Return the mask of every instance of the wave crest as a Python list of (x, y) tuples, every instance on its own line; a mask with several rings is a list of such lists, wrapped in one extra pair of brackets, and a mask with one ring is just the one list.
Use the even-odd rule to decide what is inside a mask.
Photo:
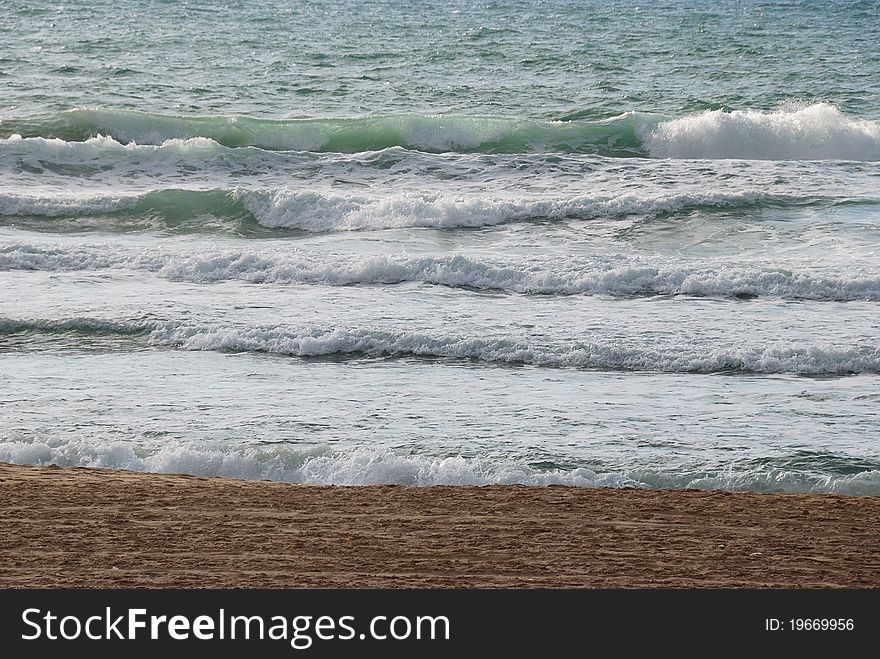
[(642, 140), (651, 157), (689, 159), (822, 160), (830, 159), (873, 161), (880, 161), (880, 126), (875, 122), (847, 117), (835, 106), (825, 103), (818, 103), (800, 109), (765, 112), (751, 110), (726, 112), (721, 110), (714, 110), (661, 123), (651, 131), (642, 130)]
[[(52, 115), (0, 121), (0, 135), (52, 139), (70, 142), (83, 142), (103, 137), (127, 144), (162, 145), (174, 140), (176, 148), (204, 147), (214, 143), (233, 148), (256, 147), (267, 150), (354, 153), (397, 147), (429, 152), (526, 153), (578, 153), (614, 157), (642, 157), (698, 159), (841, 160), (880, 161), (880, 123), (848, 116), (829, 103), (816, 103), (799, 109), (712, 111), (675, 118), (633, 110), (601, 121), (573, 118), (558, 121), (496, 117), (413, 114), (343, 118), (265, 119), (235, 116), (174, 116), (115, 109), (79, 109)], [(34, 144), (34, 148), (60, 149), (60, 144)], [(192, 142), (204, 138), (208, 143)]]
[(53, 115), (0, 122), (0, 129), (7, 135), (52, 138), (81, 142), (100, 135), (109, 136), (120, 142), (159, 145), (169, 140), (208, 138), (227, 147), (257, 147), (268, 150), (355, 153), (397, 147), (432, 152), (451, 152), (513, 153), (536, 152), (596, 153), (601, 155), (644, 156), (636, 131), (638, 125), (653, 121), (650, 115), (625, 114), (601, 121), (547, 121), (496, 117), (410, 114), (348, 118), (264, 119), (236, 116), (171, 116), (124, 110), (102, 109), (79, 109)]
[(383, 195), (304, 190), (283, 187), (275, 189), (217, 189), (201, 190), (169, 188), (142, 193), (109, 194), (94, 193), (39, 195), (0, 192), (0, 216), (68, 217), (123, 214), (132, 216), (163, 219), (172, 223), (210, 215), (212, 228), (216, 226), (216, 219), (228, 220), (230, 230), (238, 227), (243, 219), (249, 217), (265, 228), (317, 232), (414, 228), (448, 229), (485, 227), (524, 221), (580, 219), (640, 215), (650, 217), (687, 210), (748, 207), (761, 204), (805, 204), (804, 199), (763, 193), (758, 191), (671, 193), (652, 191), (586, 195), (558, 198), (495, 196), (475, 193), (389, 192)]

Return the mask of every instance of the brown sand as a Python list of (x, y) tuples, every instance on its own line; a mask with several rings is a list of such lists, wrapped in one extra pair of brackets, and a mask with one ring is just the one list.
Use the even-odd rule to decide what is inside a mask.
[(0, 587), (773, 587), (878, 587), (880, 578), (880, 497), (602, 489), (509, 486), (408, 488), (391, 486), (325, 487), (101, 470), (0, 465)]

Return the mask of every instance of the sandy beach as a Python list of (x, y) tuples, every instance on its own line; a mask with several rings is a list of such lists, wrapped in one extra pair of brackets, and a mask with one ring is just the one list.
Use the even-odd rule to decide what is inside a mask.
[(77, 468), (38, 467), (0, 464), (0, 587), (220, 587), (541, 588), (745, 587), (774, 588), (876, 587), (880, 582), (880, 497), (829, 495), (506, 486), (409, 488), (396, 486), (326, 487)]

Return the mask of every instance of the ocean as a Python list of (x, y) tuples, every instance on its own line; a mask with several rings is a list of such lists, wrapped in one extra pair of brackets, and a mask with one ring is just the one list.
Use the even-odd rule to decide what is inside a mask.
[(880, 495), (880, 5), (875, 1), (502, 0), (495, 2), (345, 0), (54, 2), (0, 2), (0, 461), (102, 467), (327, 484), (522, 484), (822, 492)]

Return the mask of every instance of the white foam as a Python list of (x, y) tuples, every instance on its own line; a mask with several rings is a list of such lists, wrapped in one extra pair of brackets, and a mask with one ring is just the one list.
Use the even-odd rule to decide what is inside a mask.
[(173, 206), (181, 213), (187, 208), (187, 195), (191, 196), (192, 214), (197, 215), (205, 212), (200, 204), (205, 195), (228, 195), (230, 201), (238, 201), (263, 227), (294, 229), (315, 232), (417, 228), (459, 228), (492, 226), (521, 221), (544, 219), (556, 220), (575, 219), (583, 220), (631, 215), (651, 217), (692, 207), (737, 207), (758, 203), (764, 199), (781, 200), (755, 190), (726, 193), (720, 192), (668, 193), (656, 189), (633, 193), (568, 196), (563, 198), (494, 196), (481, 193), (389, 192), (380, 195), (348, 194), (314, 190), (301, 190), (284, 187), (270, 190), (230, 189), (158, 189), (139, 192), (105, 193), (98, 192), (37, 194), (0, 191), (0, 215), (75, 216), (112, 213), (133, 208), (143, 203), (155, 203), (160, 213), (165, 199), (173, 198)]
[[(124, 144), (110, 137), (99, 135), (80, 142), (40, 137), (24, 138), (14, 135), (7, 139), (0, 139), (0, 171), (15, 174), (4, 178), (0, 198), (0, 215), (26, 214), (56, 216), (58, 212), (44, 209), (61, 208), (65, 214), (76, 215), (99, 212), (115, 212), (137, 203), (152, 190), (160, 192), (165, 186), (183, 183), (182, 188), (204, 189), (208, 185), (241, 172), (242, 159), (263, 166), (265, 155), (248, 150), (227, 149), (209, 138), (170, 139), (155, 145), (143, 145), (133, 142)], [(124, 206), (115, 201), (120, 198), (129, 200)]]
[(504, 258), (466, 255), (444, 256), (379, 255), (371, 256), (311, 252), (306, 250), (240, 249), (198, 251), (149, 248), (132, 249), (121, 245), (73, 243), (66, 244), (9, 242), (0, 244), (0, 271), (17, 270), (67, 271), (118, 269), (152, 272), (168, 280), (199, 283), (237, 280), (256, 283), (329, 285), (422, 283), (529, 294), (634, 296), (645, 295), (686, 295), (716, 297), (770, 297), (795, 300), (880, 301), (880, 276), (872, 274), (869, 267), (850, 263), (845, 272), (818, 269), (815, 264), (797, 261), (782, 267), (778, 265), (692, 259), (679, 261), (613, 255)]
[(739, 110), (728, 112), (717, 110), (664, 122), (652, 130), (642, 130), (641, 138), (651, 157), (668, 158), (717, 159), (816, 160), (829, 159), (873, 161), (880, 161), (880, 123), (850, 118), (831, 104), (817, 103), (800, 109), (766, 112), (751, 110)]
[(0, 138), (0, 156), (12, 155), (18, 158), (29, 158), (35, 161), (48, 161), (66, 164), (79, 164), (94, 161), (100, 161), (113, 156), (158, 156), (162, 158), (173, 158), (188, 154), (199, 156), (208, 156), (222, 147), (212, 139), (204, 137), (197, 137), (185, 139), (168, 139), (156, 144), (139, 144), (135, 142), (122, 143), (109, 136), (99, 135), (80, 142), (63, 140), (59, 138), (30, 137), (26, 138), (16, 134), (4, 139)]
[(84, 317), (61, 319), (16, 319), (0, 317), (0, 333), (17, 333), (31, 330), (45, 333), (84, 332), (125, 336), (146, 335), (150, 345), (186, 350), (269, 353), (299, 357), (328, 357), (341, 356), (446, 358), (491, 363), (547, 367), (679, 373), (743, 372), (768, 374), (839, 375), (880, 372), (880, 348), (875, 345), (798, 344), (780, 340), (774, 343), (738, 344), (716, 347), (712, 344), (672, 344), (628, 345), (612, 338), (592, 341), (561, 339), (533, 342), (526, 338), (513, 338), (382, 330), (367, 327), (267, 326), (202, 325), (168, 321), (115, 321)]
[[(91, 160), (93, 152), (129, 148), (143, 152), (149, 146), (165, 151), (216, 148), (220, 143), (233, 148), (252, 146), (267, 150), (360, 152), (395, 146), (439, 152), (486, 149), (519, 152), (548, 151), (609, 153), (616, 156), (620, 151), (660, 158), (806, 160), (834, 159), (880, 161), (880, 125), (875, 121), (850, 117), (829, 103), (816, 103), (808, 106), (765, 111), (748, 109), (731, 111), (715, 110), (664, 121), (652, 114), (628, 113), (597, 122), (566, 121), (544, 122), (524, 119), (438, 115), (406, 115), (333, 119), (270, 121), (236, 117), (179, 117), (113, 110), (76, 110), (64, 115), (64, 122), (82, 126), (71, 138), (98, 134), (81, 142), (14, 136), (0, 141), (0, 155), (9, 147), (21, 153), (63, 158), (67, 152)], [(629, 143), (633, 127), (638, 137)]]
[(0, 216), (31, 216), (54, 217), (112, 213), (131, 208), (137, 205), (141, 197), (136, 194), (74, 193), (51, 195), (43, 195), (0, 192)]
[(520, 339), (460, 336), (453, 334), (433, 335), (424, 333), (362, 329), (332, 328), (245, 327), (182, 325), (167, 323), (151, 332), (150, 338), (153, 344), (191, 350), (210, 350), (260, 352), (303, 357), (362, 354), (375, 357), (433, 357), (474, 360), (492, 363), (522, 364), (560, 368), (580, 368), (683, 373), (709, 373), (731, 371), (817, 375), (861, 373), (880, 373), (880, 348), (875, 346), (795, 345), (781, 341), (776, 344), (729, 346), (708, 349), (697, 345), (677, 345), (648, 348), (626, 346), (617, 341), (567, 341), (548, 344), (531, 343)]
[[(204, 136), (231, 147), (253, 146), (268, 150), (301, 151), (333, 150), (352, 153), (393, 146), (440, 152), (462, 150), (471, 151), (486, 147), (490, 150), (540, 150), (559, 142), (566, 148), (601, 152), (602, 146), (626, 137), (634, 115), (630, 113), (599, 122), (559, 122), (484, 116), (428, 115), (407, 114), (337, 118), (270, 120), (239, 116), (187, 117), (95, 108), (69, 111), (56, 116), (44, 130), (56, 133), (61, 123), (61, 134), (75, 139), (88, 134), (108, 134), (121, 142), (158, 145), (171, 139), (185, 139)], [(38, 117), (37, 131), (42, 127)]]
[(184, 141), (202, 136), (232, 146), (254, 146), (270, 150), (321, 151), (336, 139), (346, 151), (361, 152), (368, 144), (404, 145), (436, 151), (477, 148), (486, 143), (496, 142), (517, 129), (539, 133), (547, 130), (546, 124), (499, 118), (435, 115), (401, 115), (332, 119), (262, 120), (236, 116), (192, 117), (173, 116), (95, 108), (75, 110), (65, 115), (66, 121), (97, 132), (111, 135), (120, 142), (150, 145), (158, 145), (174, 140)]
[(388, 192), (380, 196), (333, 193), (282, 188), (268, 191), (239, 190), (235, 195), (260, 224), (269, 228), (284, 228), (318, 232), (329, 231), (373, 230), (420, 227), (433, 228), (485, 227), (532, 219), (562, 220), (567, 218), (586, 219), (632, 215), (654, 216), (691, 207), (733, 207), (755, 203), (768, 196), (757, 191), (748, 190), (732, 193), (706, 191), (697, 193), (666, 193), (659, 191), (633, 193), (573, 196), (559, 199), (508, 197), (481, 194), (460, 194), (417, 192)]
[(517, 484), (540, 486), (559, 484), (586, 487), (633, 487), (835, 492), (875, 496), (880, 494), (880, 471), (869, 470), (847, 475), (830, 474), (770, 466), (760, 469), (683, 469), (671, 464), (666, 471), (660, 466), (653, 469), (632, 468), (601, 472), (587, 467), (539, 469), (512, 458), (417, 455), (363, 447), (331, 452), (315, 448), (274, 447), (270, 448), (232, 446), (211, 448), (192, 444), (170, 444), (158, 449), (148, 449), (133, 441), (109, 441), (74, 439), (45, 441), (7, 438), (0, 440), (0, 461), (23, 464), (113, 468), (143, 472), (172, 473), (329, 485), (355, 485), (394, 484), (411, 486)]

